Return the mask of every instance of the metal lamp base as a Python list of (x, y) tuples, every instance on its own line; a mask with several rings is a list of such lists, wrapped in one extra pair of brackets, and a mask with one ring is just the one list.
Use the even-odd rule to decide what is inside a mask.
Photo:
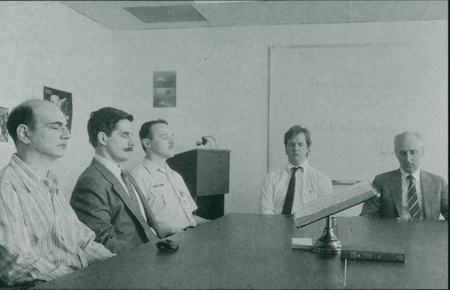
[(312, 252), (318, 253), (322, 257), (327, 258), (331, 258), (341, 253), (342, 245), (337, 236), (335, 230), (335, 217), (331, 216), (328, 216), (326, 222), (326, 226), (323, 231), (322, 235), (315, 243), (312, 248)]

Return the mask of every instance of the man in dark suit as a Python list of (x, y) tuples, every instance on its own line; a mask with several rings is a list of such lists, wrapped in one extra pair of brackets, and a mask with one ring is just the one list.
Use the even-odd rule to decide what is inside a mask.
[(381, 196), (372, 198), (364, 203), (361, 216), (393, 218), (399, 217), (405, 219), (415, 218), (428, 219), (439, 219), (440, 213), (446, 219), (448, 219), (448, 186), (446, 181), (440, 176), (421, 170), (420, 165), (424, 150), (421, 134), (413, 132), (405, 132), (396, 136), (394, 140), (394, 147), (396, 156), (400, 164), (400, 169), (385, 173), (376, 176), (373, 182), (373, 186), (380, 192)]
[(71, 204), (80, 219), (96, 233), (96, 240), (113, 252), (119, 253), (152, 240), (162, 237), (161, 232), (150, 209), (147, 204), (141, 191), (132, 177), (119, 165), (128, 159), (133, 150), (132, 127), (133, 116), (116, 108), (106, 107), (92, 113), (88, 123), (89, 140), (95, 150), (95, 154), (91, 164), (80, 176), (74, 189), (71, 199)]

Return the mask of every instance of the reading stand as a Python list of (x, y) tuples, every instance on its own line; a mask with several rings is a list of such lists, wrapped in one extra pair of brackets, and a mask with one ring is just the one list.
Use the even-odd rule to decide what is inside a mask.
[(334, 216), (331, 215), (326, 217), (326, 225), (323, 231), (322, 235), (316, 242), (312, 248), (312, 252), (318, 253), (321, 257), (330, 258), (335, 256), (341, 252), (342, 245), (336, 234), (335, 230), (336, 220)]
[(325, 258), (332, 258), (341, 252), (342, 245), (337, 236), (335, 230), (336, 224), (335, 217), (331, 215), (363, 202), (371, 198), (380, 196), (380, 194), (373, 188), (369, 182), (365, 181), (361, 181), (335, 194), (321, 198), (306, 204), (297, 212), (303, 213), (302, 214), (294, 218), (295, 223), (299, 228), (314, 222), (323, 218), (326, 218), (326, 225), (323, 231), (322, 237), (318, 239), (311, 250), (316, 253)]

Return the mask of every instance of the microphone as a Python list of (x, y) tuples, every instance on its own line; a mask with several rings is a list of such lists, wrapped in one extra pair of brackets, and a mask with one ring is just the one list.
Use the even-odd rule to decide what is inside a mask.
[(201, 137), (201, 140), (196, 142), (197, 147), (198, 146), (203, 145), (207, 145), (205, 144), (209, 142), (208, 141), (206, 137)]
[[(201, 140), (196, 142), (197, 147), (198, 146), (202, 145), (206, 145), (208, 142), (210, 145), (211, 148), (211, 141), (208, 139), (210, 138), (214, 140), (214, 143), (216, 143), (216, 141), (214, 137), (209, 135), (207, 136), (205, 136), (201, 137)], [(216, 146), (217, 148), (217, 145)]]

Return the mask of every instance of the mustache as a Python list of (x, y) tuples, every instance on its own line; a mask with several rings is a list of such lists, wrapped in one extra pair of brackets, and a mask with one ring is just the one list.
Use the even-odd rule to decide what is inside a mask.
[(123, 150), (129, 152), (130, 152), (134, 150), (133, 147), (128, 147)]

